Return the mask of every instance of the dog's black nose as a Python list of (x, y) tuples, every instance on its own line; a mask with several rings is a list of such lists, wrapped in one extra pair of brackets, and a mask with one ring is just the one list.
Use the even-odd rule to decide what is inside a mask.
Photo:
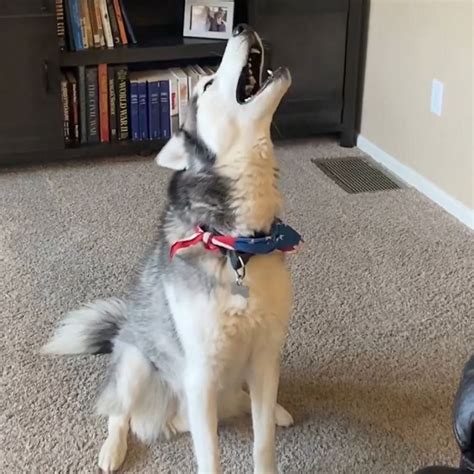
[(239, 35), (245, 32), (249, 32), (253, 30), (251, 28), (249, 25), (245, 24), (240, 24), (236, 26), (233, 31), (233, 35), (234, 37)]

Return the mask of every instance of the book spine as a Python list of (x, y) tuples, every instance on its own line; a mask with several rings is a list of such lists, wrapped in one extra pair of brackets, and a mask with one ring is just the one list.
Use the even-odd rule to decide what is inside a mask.
[(170, 80), (161, 80), (160, 83), (160, 112), (161, 134), (161, 138), (165, 139), (169, 139), (171, 135), (171, 125), (170, 118), (171, 120), (170, 99)]
[(79, 19), (81, 34), (83, 47), (86, 49), (90, 48), (89, 47), (89, 39), (87, 33), (86, 22), (86, 18), (85, 14), (86, 14), (87, 1), (85, 0), (77, 0), (78, 3)]
[(100, 38), (98, 29), (97, 18), (95, 8), (94, 0), (87, 0), (88, 9), (91, 27), (92, 33), (92, 38), (93, 46), (97, 48), (100, 47)]
[(178, 130), (179, 126), (179, 118), (178, 95), (178, 82), (176, 78), (172, 77), (170, 80), (170, 112), (171, 116), (170, 123), (171, 128), (170, 130), (170, 134)]
[(148, 112), (149, 134), (151, 140), (155, 140), (160, 138), (160, 119), (159, 96), (159, 81), (152, 81), (148, 83)]
[(68, 87), (68, 83), (64, 75), (61, 79), (61, 96), (63, 112), (63, 133), (65, 142), (68, 146), (71, 142), (70, 129), (70, 113), (69, 106)]
[(121, 7), (119, 0), (113, 0), (114, 11), (115, 11), (117, 22), (118, 27), (120, 35), (121, 42), (123, 45), (127, 45), (128, 41), (124, 22), (122, 14)]
[(118, 136), (119, 140), (126, 140), (130, 137), (129, 126), (129, 108), (128, 73), (126, 66), (118, 66), (115, 71), (115, 86), (117, 101), (116, 109), (118, 116)]
[(55, 0), (56, 14), (56, 19), (57, 33), (59, 49), (63, 52), (66, 48), (65, 25), (65, 18), (64, 5), (63, 0)]
[(108, 87), (109, 109), (109, 122), (110, 136), (110, 140), (113, 141), (117, 140), (117, 120), (116, 103), (115, 78), (115, 71), (114, 67), (110, 66), (108, 68)]
[(87, 143), (87, 103), (85, 70), (85, 66), (79, 66), (78, 69), (79, 108), (80, 137), (80, 143)]
[(109, 16), (112, 34), (114, 45), (117, 46), (121, 45), (121, 41), (120, 36), (117, 20), (113, 5), (113, 1), (111, 0), (106, 0)]
[(99, 98), (100, 126), (100, 142), (110, 142), (109, 129), (109, 112), (108, 105), (109, 101), (108, 90), (107, 64), (99, 64), (98, 67), (98, 76)]
[(65, 35), (66, 35), (67, 45), (70, 51), (76, 50), (74, 39), (74, 34), (73, 34), (71, 5), (70, 0), (64, 0), (64, 8), (66, 28)]
[(128, 36), (129, 41), (133, 44), (137, 44), (137, 40), (132, 26), (125, 8), (124, 2), (123, 0), (119, 0), (122, 14)]
[(99, 43), (100, 47), (105, 47), (106, 44), (105, 39), (104, 31), (102, 23), (102, 17), (100, 4), (100, 0), (92, 0), (94, 7), (95, 16), (96, 20), (99, 38)]
[(82, 38), (80, 19), (79, 8), (78, 0), (69, 0), (70, 10), (69, 8), (70, 13), (72, 32), (74, 39), (75, 50), (80, 50), (84, 49)]
[(97, 66), (86, 68), (86, 78), (87, 100), (87, 135), (88, 143), (99, 143), (99, 115), (98, 104), (99, 100), (98, 91), (98, 81)]
[(102, 23), (102, 27), (103, 27), (106, 46), (109, 48), (114, 48), (114, 43), (112, 35), (111, 26), (108, 13), (107, 7), (106, 0), (100, 0), (100, 7)]
[(132, 140), (136, 141), (140, 140), (139, 115), (139, 99), (138, 82), (132, 81), (130, 83), (130, 124), (131, 136)]
[(149, 135), (147, 103), (147, 84), (146, 80), (138, 83), (139, 115), (140, 140), (149, 140)]
[(94, 47), (94, 40), (92, 26), (90, 10), (89, 5), (89, 0), (82, 0), (82, 7), (84, 16), (85, 28), (88, 45), (89, 49), (90, 48)]
[(75, 143), (79, 143), (79, 119), (78, 100), (77, 81), (69, 81), (69, 92), (70, 114), (71, 118), (70, 125), (70, 130), (71, 140)]

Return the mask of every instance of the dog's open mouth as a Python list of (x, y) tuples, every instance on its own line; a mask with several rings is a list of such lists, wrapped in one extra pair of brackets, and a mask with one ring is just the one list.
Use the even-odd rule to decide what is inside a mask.
[(264, 49), (260, 40), (256, 35), (252, 35), (253, 39), (250, 44), (246, 65), (242, 69), (237, 86), (236, 97), (238, 103), (243, 104), (250, 102), (252, 99), (260, 93), (270, 84), (274, 77), (273, 71), (268, 70), (266, 79), (262, 82), (264, 59)]

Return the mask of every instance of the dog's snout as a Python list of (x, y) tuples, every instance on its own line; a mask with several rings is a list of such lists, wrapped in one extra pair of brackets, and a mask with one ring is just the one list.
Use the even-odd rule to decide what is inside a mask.
[(233, 31), (233, 37), (238, 36), (244, 33), (248, 33), (253, 32), (253, 29), (248, 25), (243, 23), (236, 26)]

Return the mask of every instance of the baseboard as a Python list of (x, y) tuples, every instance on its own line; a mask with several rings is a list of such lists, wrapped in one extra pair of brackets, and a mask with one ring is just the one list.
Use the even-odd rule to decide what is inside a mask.
[(390, 171), (411, 186), (415, 188), (471, 229), (474, 229), (474, 211), (438, 187), (413, 169), (405, 165), (384, 151), (372, 142), (359, 134), (357, 145), (361, 150), (368, 154), (375, 160), (384, 166)]

